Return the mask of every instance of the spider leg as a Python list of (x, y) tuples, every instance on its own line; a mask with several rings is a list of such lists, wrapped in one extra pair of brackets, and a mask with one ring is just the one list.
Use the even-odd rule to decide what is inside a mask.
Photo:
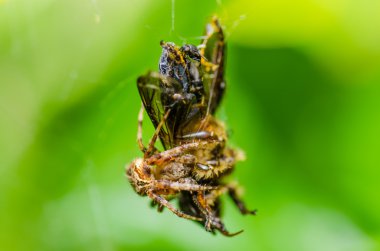
[(148, 191), (147, 194), (150, 198), (158, 203), (158, 205), (162, 205), (166, 207), (175, 214), (179, 217), (191, 220), (198, 221), (203, 221), (203, 219), (198, 217), (196, 217), (186, 214), (181, 211), (177, 209), (168, 201), (164, 198), (156, 194), (152, 191)]
[(218, 230), (219, 231), (224, 235), (228, 237), (232, 237), (237, 235), (243, 232), (245, 230), (241, 230), (237, 232), (233, 233), (228, 232), (225, 228), (223, 224), (221, 228), (217, 228)]
[(155, 189), (162, 190), (166, 190), (170, 189), (180, 191), (199, 191), (214, 190), (219, 188), (216, 186), (212, 186), (200, 185), (192, 183), (184, 182), (173, 181), (163, 180), (157, 180), (152, 183), (155, 188)]
[(231, 198), (240, 211), (243, 215), (249, 214), (256, 215), (257, 211), (257, 210), (248, 210), (244, 202), (240, 199), (238, 195), (236, 186), (231, 185), (227, 185), (228, 193)]
[(146, 163), (150, 165), (159, 164), (157, 165), (164, 163), (162, 162), (170, 161), (174, 159), (179, 156), (183, 155), (186, 152), (199, 149), (203, 149), (207, 148), (212, 147), (218, 144), (218, 142), (214, 141), (203, 141), (199, 142), (194, 142), (181, 145), (153, 155), (150, 157), (146, 159)]
[(205, 200), (204, 191), (200, 192), (198, 192), (197, 195), (194, 195), (193, 198), (194, 201), (200, 210), (206, 217), (205, 227), (206, 231), (213, 232), (213, 229), (211, 225), (214, 220), (214, 216), (210, 207)]
[[(154, 200), (151, 200), (150, 206), (153, 208), (157, 206), (157, 211), (161, 213), (163, 211), (164, 207), (163, 205), (158, 203)], [(170, 201), (170, 199), (165, 199), (168, 201)]]
[(228, 191), (228, 188), (226, 186), (222, 185), (223, 186), (219, 186), (219, 188), (211, 191), (206, 194), (205, 195), (205, 199), (208, 205), (213, 205), (217, 198), (224, 194)]
[(228, 192), (229, 197), (230, 196), (234, 203), (238, 208), (243, 215), (249, 214), (256, 215), (257, 211), (258, 210), (249, 210), (246, 206), (244, 202), (239, 198), (236, 185), (230, 184), (226, 185), (220, 185), (219, 188), (211, 191), (205, 195), (205, 198), (208, 204), (212, 204), (216, 199), (217, 198), (223, 194)]
[(208, 204), (205, 198), (205, 194), (203, 190), (202, 192), (198, 192), (197, 195), (193, 195), (193, 200), (200, 210), (205, 216), (206, 220), (205, 221), (205, 227), (206, 231), (213, 232), (214, 234), (214, 229), (216, 229), (221, 233), (226, 236), (231, 237), (241, 233), (243, 230), (233, 233), (228, 232), (220, 218), (215, 216), (213, 211), (212, 210), (212, 209)]

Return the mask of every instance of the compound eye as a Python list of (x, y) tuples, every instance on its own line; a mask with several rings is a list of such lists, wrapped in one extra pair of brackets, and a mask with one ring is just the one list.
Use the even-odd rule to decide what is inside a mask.
[(187, 51), (198, 52), (198, 51), (197, 47), (191, 44), (189, 44), (185, 45), (185, 46), (187, 50)]

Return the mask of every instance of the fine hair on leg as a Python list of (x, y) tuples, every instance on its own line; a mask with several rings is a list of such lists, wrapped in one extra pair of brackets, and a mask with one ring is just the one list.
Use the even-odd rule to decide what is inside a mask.
[(189, 215), (177, 209), (168, 201), (164, 198), (156, 194), (152, 191), (148, 191), (147, 194), (151, 199), (155, 201), (160, 205), (162, 205), (166, 207), (175, 214), (179, 217), (191, 220), (198, 221), (203, 221), (203, 219), (201, 218)]

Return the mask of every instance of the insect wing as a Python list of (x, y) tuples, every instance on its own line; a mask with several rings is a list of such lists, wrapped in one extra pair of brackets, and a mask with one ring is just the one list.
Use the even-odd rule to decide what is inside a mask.
[[(137, 83), (138, 90), (143, 104), (155, 128), (157, 127), (160, 122), (163, 118), (165, 113), (167, 110), (162, 102), (163, 90), (164, 90), (162, 81), (162, 77), (158, 74), (149, 72), (145, 75), (138, 78)], [(170, 148), (172, 140), (172, 132), (165, 121), (159, 133), (159, 137), (165, 149)]]
[(217, 18), (214, 18), (206, 27), (206, 36), (201, 45), (201, 55), (207, 60), (202, 60), (203, 64), (204, 74), (203, 82), (206, 94), (208, 98), (208, 113), (213, 114), (217, 108), (222, 98), (223, 94), (225, 90), (224, 69), (225, 53), (225, 44), (223, 31), (221, 26)]
[(179, 129), (183, 125), (183, 121), (188, 120), (191, 115), (192, 107), (196, 101), (194, 95), (190, 95), (183, 92), (183, 88), (180, 82), (173, 78), (161, 75), (160, 73), (150, 72), (149, 73), (138, 78), (137, 82), (138, 90), (144, 106), (155, 128), (157, 128), (158, 125), (164, 117), (166, 113), (170, 110), (168, 115), (159, 132), (159, 136), (164, 148), (165, 149), (169, 149), (176, 145), (176, 138)]

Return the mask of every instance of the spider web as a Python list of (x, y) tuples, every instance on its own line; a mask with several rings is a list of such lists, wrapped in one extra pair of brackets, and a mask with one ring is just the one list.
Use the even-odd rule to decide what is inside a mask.
[(175, 28), (175, 0), (171, 0), (171, 33), (174, 32)]

